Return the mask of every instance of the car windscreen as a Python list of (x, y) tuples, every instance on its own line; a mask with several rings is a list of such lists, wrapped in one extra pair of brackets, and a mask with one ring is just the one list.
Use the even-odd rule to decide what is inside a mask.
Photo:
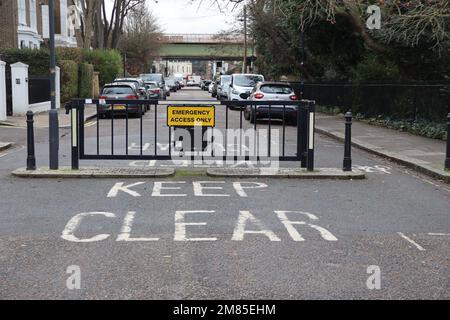
[(221, 81), (220, 79), (222, 85), (226, 85), (231, 83), (231, 76), (227, 77), (221, 77)]
[(132, 88), (125, 86), (116, 86), (112, 87), (105, 87), (103, 90), (102, 94), (107, 95), (115, 95), (130, 94), (134, 94)]
[(158, 88), (158, 85), (154, 83), (146, 83), (146, 85), (147, 89), (151, 89)]
[(264, 81), (263, 77), (259, 75), (236, 75), (234, 78), (234, 83), (236, 86), (243, 87), (253, 87), (259, 82), (260, 82)]
[(270, 85), (265, 85), (261, 86), (260, 90), (264, 93), (269, 94), (290, 94), (294, 91), (293, 90), (290, 86), (286, 85), (282, 85), (268, 84)]
[(171, 79), (166, 79), (165, 81), (167, 85), (172, 85), (170, 86), (175, 85), (175, 81)]
[(145, 81), (151, 81), (162, 82), (162, 75), (160, 74), (150, 74), (146, 75), (141, 75), (141, 78)]
[(135, 86), (135, 87), (139, 87), (139, 82), (134, 80), (118, 80), (113, 82), (118, 83), (118, 82), (125, 83), (129, 83)]

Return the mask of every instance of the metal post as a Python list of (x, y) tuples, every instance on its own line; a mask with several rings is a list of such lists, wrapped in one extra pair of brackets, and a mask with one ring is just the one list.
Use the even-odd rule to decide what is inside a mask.
[(27, 160), (27, 170), (36, 170), (35, 145), (34, 147), (34, 130), (33, 125), (34, 127), (33, 113), (32, 111), (28, 111), (26, 115), (27, 117), (27, 149), (28, 153)]
[(297, 117), (297, 156), (301, 162), (301, 167), (306, 169), (307, 165), (306, 162), (307, 140), (308, 140), (307, 135), (307, 121), (308, 111), (304, 101), (301, 101), (298, 108)]
[(128, 54), (124, 53), (123, 66), (124, 71), (123, 71), (124, 73), (123, 74), (124, 78), (127, 77), (127, 55)]
[(244, 5), (244, 55), (243, 68), (243, 72), (244, 74), (247, 73), (247, 59), (248, 51), (247, 32), (247, 5)]
[(349, 172), (352, 171), (352, 167), (351, 148), (351, 143), (352, 145), (351, 138), (352, 117), (352, 113), (353, 112), (349, 111), (345, 114), (345, 141), (343, 167), (343, 171)]
[(445, 168), (446, 170), (450, 170), (450, 112), (447, 116), (447, 142), (446, 153)]
[(309, 109), (308, 116), (309, 114), (308, 125), (308, 141), (307, 162), (307, 170), (310, 171), (314, 171), (314, 158), (315, 136), (315, 103), (316, 102), (313, 101), (309, 102)]
[(56, 103), (56, 96), (55, 92), (56, 82), (56, 65), (55, 42), (55, 30), (54, 7), (54, 0), (49, 0), (49, 27), (50, 39), (49, 43), (50, 55), (50, 87), (51, 109), (49, 113), (49, 156), (50, 164), (49, 166), (51, 170), (57, 170), (59, 165), (58, 163), (59, 143), (59, 132), (58, 113)]
[(71, 140), (72, 138), (71, 144), (72, 148), (71, 157), (72, 170), (78, 170), (79, 168), (79, 137), (78, 132), (79, 134), (78, 127), (78, 108), (73, 106), (75, 105), (72, 102), (72, 107), (70, 111), (71, 121)]

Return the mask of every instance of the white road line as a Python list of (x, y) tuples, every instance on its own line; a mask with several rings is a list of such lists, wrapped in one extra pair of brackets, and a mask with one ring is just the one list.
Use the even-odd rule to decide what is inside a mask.
[(450, 236), (450, 234), (442, 233), (428, 233), (428, 235), (433, 236)]
[(419, 251), (427, 251), (424, 248), (414, 241), (402, 233), (400, 232), (398, 232), (399, 235), (410, 243), (414, 245)]

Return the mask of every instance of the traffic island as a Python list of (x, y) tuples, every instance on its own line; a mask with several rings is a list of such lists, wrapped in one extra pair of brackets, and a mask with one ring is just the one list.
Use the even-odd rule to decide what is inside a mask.
[(47, 168), (39, 168), (35, 170), (28, 170), (25, 168), (18, 169), (12, 172), (13, 176), (24, 178), (161, 178), (173, 176), (175, 175), (175, 169), (171, 168), (97, 168), (91, 167), (81, 168), (78, 170), (73, 170), (69, 167), (63, 167), (57, 170), (51, 170)]
[(252, 178), (281, 178), (304, 179), (326, 179), (349, 180), (356, 180), (365, 179), (365, 173), (361, 171), (357, 170), (346, 172), (341, 169), (335, 168), (320, 168), (313, 171), (307, 171), (307, 169), (299, 168), (211, 168), (207, 170), (207, 175), (211, 177), (217, 177)]

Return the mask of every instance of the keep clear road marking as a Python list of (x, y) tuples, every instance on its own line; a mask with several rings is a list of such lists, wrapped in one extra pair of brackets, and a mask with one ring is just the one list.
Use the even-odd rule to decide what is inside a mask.
[[(323, 240), (332, 242), (339, 240), (328, 230), (315, 224), (308, 223), (311, 220), (318, 221), (318, 217), (313, 214), (307, 212), (293, 211), (284, 211), (278, 210), (274, 212), (285, 227), (292, 240), (296, 242), (301, 242), (306, 241), (294, 226), (306, 226), (318, 232)], [(271, 230), (259, 219), (254, 214), (247, 210), (240, 210), (234, 229), (231, 241), (244, 241), (245, 235), (262, 235), (268, 238), (272, 242), (280, 242), (281, 238)], [(201, 237), (189, 238), (187, 228), (196, 227), (197, 232), (200, 226), (206, 226), (207, 222), (187, 222), (187, 215), (202, 214), (214, 215), (217, 212), (213, 210), (191, 210), (189, 211), (176, 211), (174, 220), (175, 226), (175, 232), (173, 240), (179, 242), (203, 242), (207, 241), (211, 242), (219, 240), (215, 237)], [(89, 243), (103, 241), (109, 239), (112, 234), (98, 234), (90, 237), (82, 238), (75, 235), (83, 220), (93, 216), (104, 216), (105, 218), (114, 219), (118, 217), (112, 212), (87, 212), (78, 214), (71, 218), (65, 227), (62, 233), (61, 238), (67, 241), (81, 243)], [(155, 242), (161, 239), (154, 237), (146, 237), (132, 238), (131, 236), (133, 223), (137, 212), (131, 211), (125, 215), (120, 232), (116, 239), (117, 242)], [(288, 220), (288, 215), (296, 215), (308, 218), (308, 221), (298, 220)]]
[(426, 251), (425, 249), (413, 240), (405, 235), (401, 232), (398, 232), (399, 235), (407, 241), (413, 245), (420, 251)]
[[(153, 190), (151, 194), (152, 197), (187, 197), (188, 194), (182, 192), (182, 187), (189, 184), (185, 181), (157, 181), (153, 183)], [(208, 193), (207, 190), (223, 190), (223, 185), (227, 183), (223, 181), (194, 181), (192, 183), (194, 196), (199, 197), (230, 197), (230, 194), (220, 193)], [(138, 182), (126, 185), (124, 182), (118, 182), (110, 189), (107, 195), (107, 198), (115, 198), (122, 193), (136, 198), (143, 196), (137, 191), (131, 188), (146, 184), (146, 182)], [(247, 198), (248, 194), (246, 190), (269, 188), (267, 184), (259, 182), (233, 182), (232, 185), (237, 195), (242, 198)], [(175, 194), (175, 190), (179, 190), (179, 192)], [(171, 190), (171, 193), (170, 193), (166, 190)], [(214, 184), (217, 186), (210, 186)]]

